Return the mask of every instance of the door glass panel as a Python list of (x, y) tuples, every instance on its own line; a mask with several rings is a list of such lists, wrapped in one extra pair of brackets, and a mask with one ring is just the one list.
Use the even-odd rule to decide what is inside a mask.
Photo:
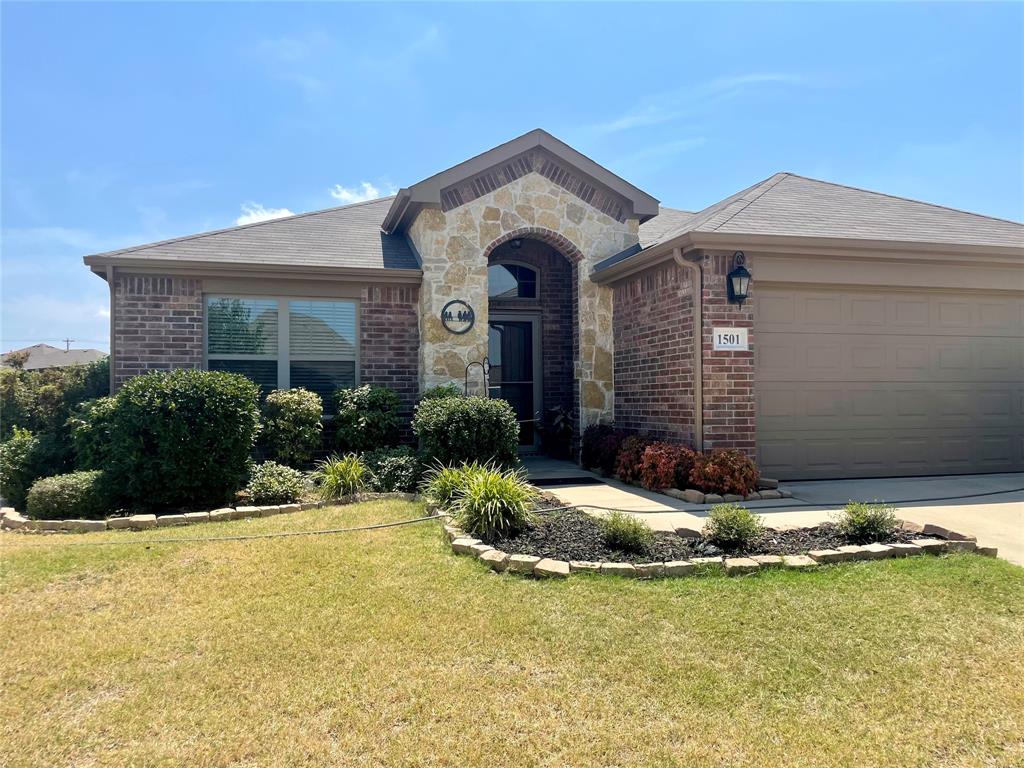
[(533, 445), (535, 441), (535, 428), (532, 420), (536, 418), (534, 396), (533, 335), (532, 323), (523, 321), (492, 321), (489, 328), (490, 396), (507, 400), (511, 405), (520, 423), (520, 445)]

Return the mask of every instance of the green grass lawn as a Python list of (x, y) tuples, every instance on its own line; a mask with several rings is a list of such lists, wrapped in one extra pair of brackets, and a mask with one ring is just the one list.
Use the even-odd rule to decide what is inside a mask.
[(589, 576), (547, 583), (491, 574), (472, 559), (450, 555), (437, 522), (365, 533), (252, 541), (134, 546), (68, 546), (78, 542), (234, 534), (360, 524), (420, 516), (420, 505), (378, 502), (265, 519), (138, 533), (115, 532), (74, 536), (0, 536), (0, 762), (6, 766), (467, 766), (1021, 765), (1024, 760), (1024, 569), (974, 555), (845, 564), (810, 573), (776, 571), (738, 578), (719, 576), (641, 582)]

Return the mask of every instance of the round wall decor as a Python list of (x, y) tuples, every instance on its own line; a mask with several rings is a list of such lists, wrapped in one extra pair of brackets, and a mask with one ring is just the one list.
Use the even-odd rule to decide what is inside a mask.
[(472, 307), (464, 301), (456, 299), (448, 302), (441, 311), (441, 320), (444, 327), (453, 334), (464, 334), (473, 328), (475, 321), (475, 313)]

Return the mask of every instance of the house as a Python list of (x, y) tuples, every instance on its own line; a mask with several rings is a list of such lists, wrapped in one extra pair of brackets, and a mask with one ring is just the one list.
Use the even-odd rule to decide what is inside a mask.
[[(27, 370), (31, 370), (89, 364), (103, 359), (108, 356), (103, 352), (95, 349), (69, 349), (63, 350), (44, 343), (40, 343), (17, 350), (13, 350), (3, 354), (0, 364), (4, 367), (17, 367)], [(20, 360), (20, 365), (14, 362)]]
[[(395, 388), (409, 409), (424, 388), (466, 380), (468, 364), (490, 360), (490, 393), (510, 401), (524, 422), (521, 441), (527, 449), (538, 440), (531, 418), (559, 406), (576, 414), (578, 430), (602, 421), (707, 448), (734, 447), (755, 455), (765, 474), (782, 478), (888, 476), (1024, 470), (1024, 225), (781, 172), (698, 212), (662, 208), (657, 200), (542, 130), (534, 130), (383, 199), (88, 256), (84, 262), (110, 284), (113, 386), (148, 370), (197, 367), (243, 372), (267, 388), (303, 385), (324, 393), (339, 385), (374, 383)], [(475, 366), (468, 386), (484, 386)]]

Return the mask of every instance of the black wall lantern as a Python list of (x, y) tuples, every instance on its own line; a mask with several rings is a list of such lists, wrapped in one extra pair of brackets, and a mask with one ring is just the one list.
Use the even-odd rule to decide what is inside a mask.
[(741, 251), (737, 251), (734, 255), (735, 268), (727, 275), (727, 287), (728, 299), (730, 303), (735, 303), (741, 306), (748, 296), (751, 277), (751, 273), (745, 268), (745, 254)]

